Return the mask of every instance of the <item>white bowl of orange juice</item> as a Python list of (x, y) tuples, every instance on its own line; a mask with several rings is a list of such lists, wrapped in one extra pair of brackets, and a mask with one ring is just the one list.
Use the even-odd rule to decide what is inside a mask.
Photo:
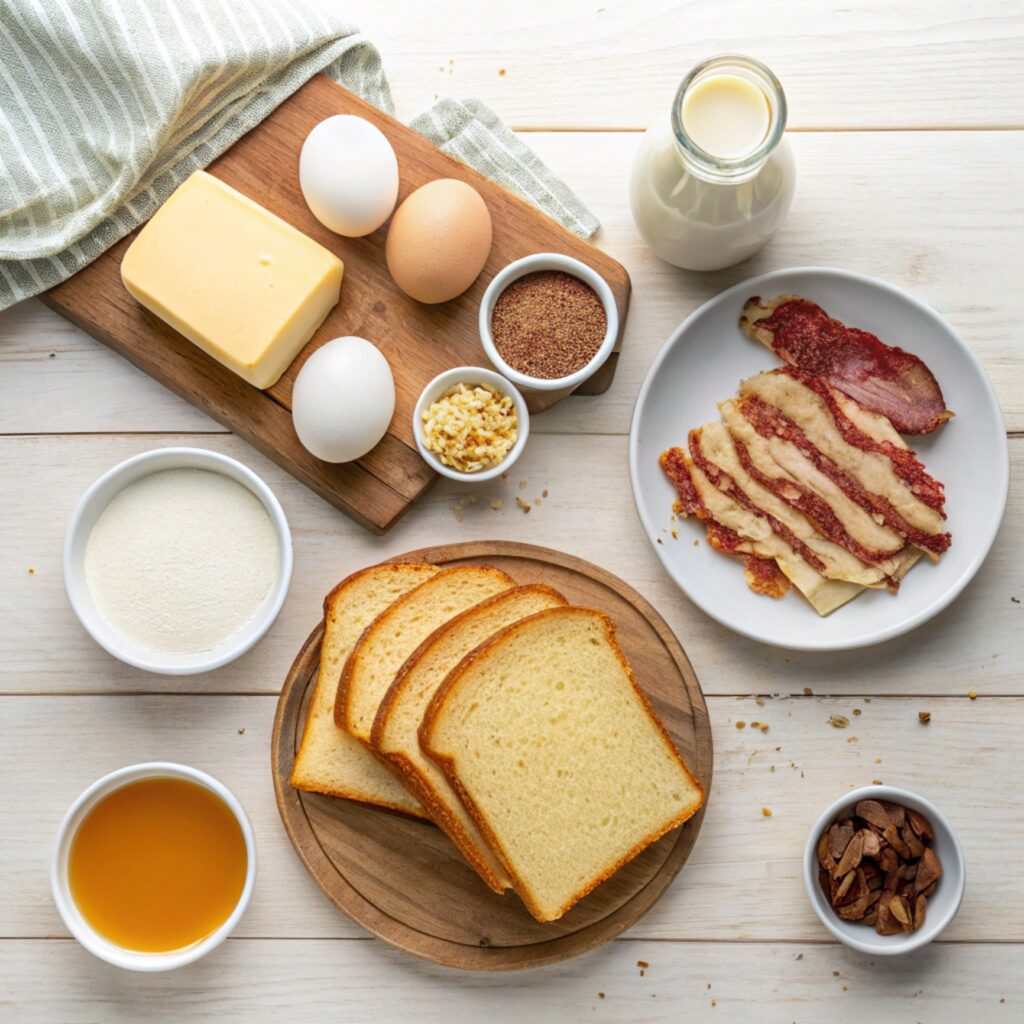
[(202, 771), (176, 763), (152, 762), (121, 768), (96, 781), (77, 798), (60, 825), (51, 870), (52, 891), (59, 913), (74, 937), (91, 953), (113, 965), (135, 971), (165, 971), (194, 962), (218, 946), (239, 922), (250, 900), (255, 878), (255, 843), (251, 826), (240, 803), (226, 787)]

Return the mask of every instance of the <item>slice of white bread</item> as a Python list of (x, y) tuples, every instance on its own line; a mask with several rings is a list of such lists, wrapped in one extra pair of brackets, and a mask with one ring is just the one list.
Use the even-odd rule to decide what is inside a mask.
[(290, 784), (299, 789), (352, 799), (397, 810), (413, 816), (427, 817), (422, 807), (393, 774), (358, 741), (336, 726), (333, 713), (338, 684), (345, 661), (365, 628), (395, 600), (441, 571), (435, 565), (394, 563), (374, 566), (349, 576), (329, 593), (324, 602), (325, 628), (316, 687), (309, 709), (301, 744), (294, 763)]
[(399, 598), (368, 625), (347, 658), (338, 686), (335, 707), (335, 723), (369, 746), (373, 723), (381, 701), (404, 662), (433, 631), (466, 609), (499, 592), (514, 587), (514, 581), (503, 572), (487, 566), (467, 565), (444, 569), (415, 589)]
[(402, 666), (381, 703), (373, 727), (370, 744), (401, 772), (406, 784), (492, 890), (501, 893), (511, 886), (511, 881), (440, 769), (422, 753), (419, 743), (419, 729), (428, 705), (450, 671), (470, 652), (501, 629), (538, 612), (567, 604), (566, 598), (548, 586), (537, 584), (508, 589), (467, 610), (430, 635)]
[(615, 640), (613, 623), (599, 611), (568, 607), (541, 612), (504, 629), (462, 660), (441, 686), (427, 711), (420, 733), (423, 749), (440, 765), (513, 880), (513, 887), (539, 921), (553, 921), (651, 843), (695, 814), (705, 797), (635, 682), (630, 666)]

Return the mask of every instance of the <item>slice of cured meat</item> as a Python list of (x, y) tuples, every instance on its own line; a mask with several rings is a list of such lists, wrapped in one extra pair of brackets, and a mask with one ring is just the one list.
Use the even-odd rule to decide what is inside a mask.
[(732, 437), (741, 462), (754, 479), (805, 514), (819, 533), (869, 564), (879, 564), (895, 557), (905, 546), (906, 540), (900, 533), (877, 521), (870, 511), (854, 500), (818, 465), (812, 451), (804, 450), (787, 437), (779, 436), (766, 425), (772, 407), (755, 405), (757, 398), (731, 400), (720, 405), (722, 417)]
[(718, 550), (726, 553), (753, 555), (753, 545), (732, 530), (715, 520), (705, 505), (692, 479), (690, 470), (691, 464), (687, 454), (682, 448), (671, 448), (662, 453), (659, 459), (660, 465), (675, 488), (678, 496), (674, 506), (675, 511), (684, 518), (692, 516), (702, 521), (706, 526), (709, 543)]
[(767, 518), (773, 529), (811, 565), (827, 578), (843, 580), (869, 587), (897, 587), (896, 575), (900, 564), (898, 556), (882, 560), (877, 564), (866, 563), (844, 547), (823, 537), (808, 518), (795, 507), (758, 482), (742, 464), (731, 436), (723, 422), (713, 422), (691, 432), (689, 443), (691, 458), (714, 484), (742, 505)]
[(746, 578), (752, 590), (778, 597), (785, 592), (777, 590), (775, 569), (756, 563), (765, 560), (776, 563), (778, 568), (797, 588), (820, 615), (827, 615), (856, 596), (863, 588), (857, 584), (827, 579), (811, 566), (784, 540), (776, 534), (766, 520), (753, 514), (715, 486), (693, 461), (684, 449), (676, 447), (663, 452), (659, 462), (680, 496), (675, 509), (683, 516), (692, 515), (702, 520), (707, 527), (709, 543), (718, 549), (746, 557)]
[(756, 296), (746, 302), (739, 322), (741, 329), (752, 339), (764, 344), (786, 362), (823, 379), (867, 409), (885, 415), (900, 433), (923, 434), (933, 432), (954, 414), (947, 410), (939, 384), (929, 369), (917, 356), (883, 342), (873, 334), (847, 326), (830, 316), (817, 304), (797, 296), (783, 295), (764, 303)]
[(744, 560), (744, 574), (749, 588), (756, 593), (778, 599), (784, 596), (789, 590), (791, 586), (790, 581), (778, 566), (774, 560), (750, 556), (746, 556)]
[(929, 475), (915, 454), (884, 417), (866, 410), (856, 402), (830, 386), (821, 378), (792, 367), (783, 367), (748, 379), (741, 384), (740, 394), (756, 394), (777, 408), (804, 430), (819, 433), (823, 452), (838, 461), (864, 462), (868, 475), (881, 478), (896, 477), (905, 496), (901, 501), (914, 525), (934, 532), (941, 529), (944, 516), (944, 485)]
[[(950, 546), (950, 534), (945, 530), (943, 485), (929, 476), (915, 455), (897, 435), (898, 444), (885, 437), (883, 427), (860, 416), (854, 403), (847, 399), (840, 402), (820, 380), (788, 367), (751, 377), (740, 385), (739, 409), (759, 434), (778, 448), (780, 439), (794, 446), (824, 476), (880, 524), (936, 557)], [(805, 474), (798, 474), (797, 483), (806, 483)], [(878, 545), (867, 541), (868, 548), (878, 549)], [(838, 514), (835, 502), (828, 502)]]

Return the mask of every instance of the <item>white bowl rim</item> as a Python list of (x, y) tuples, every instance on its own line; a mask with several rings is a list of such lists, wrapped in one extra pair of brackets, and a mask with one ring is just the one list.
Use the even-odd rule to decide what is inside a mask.
[(896, 620), (887, 627), (839, 641), (819, 642), (812, 640), (779, 640), (718, 614), (696, 596), (682, 575), (672, 569), (656, 542), (657, 530), (646, 514), (641, 500), (639, 474), (640, 416), (658, 373), (673, 347), (688, 328), (708, 307), (746, 293), (756, 294), (758, 289), (778, 278), (793, 275), (831, 276), (863, 283), (896, 296), (941, 325), (956, 341), (962, 353), (975, 367), (987, 401), (1006, 427), (1001, 408), (991, 382), (979, 359), (957, 331), (938, 311), (901, 287), (872, 276), (833, 267), (813, 266), (795, 266), (776, 269), (740, 282), (716, 294), (692, 311), (675, 329), (662, 345), (649, 367), (634, 402), (629, 435), (628, 451), (630, 483), (637, 513), (649, 541), (664, 569), (679, 588), (702, 612), (732, 631), (759, 643), (790, 650), (814, 652), (831, 652), (869, 647), (909, 633), (947, 608), (972, 581), (990, 553), (1005, 514), (1009, 488), (1009, 451), (1005, 428), (999, 436), (997, 457), (993, 461), (998, 473), (993, 503), (999, 512), (970, 563), (956, 580), (924, 608), (909, 618)]
[[(145, 451), (121, 461), (101, 474), (80, 497), (73, 511), (65, 536), (62, 557), (63, 578), (68, 599), (79, 621), (96, 643), (114, 657), (132, 666), (155, 674), (172, 675), (190, 675), (215, 670), (241, 657), (260, 641), (276, 620), (287, 596), (293, 569), (293, 554), (290, 528), (279, 500), (264, 480), (240, 461), (214, 450), (184, 446), (170, 446)], [(75, 542), (82, 529), (82, 520), (90, 502), (101, 489), (119, 476), (127, 476), (135, 467), (150, 461), (158, 463), (183, 456), (203, 464), (194, 466), (234, 478), (223, 470), (228, 466), (245, 481), (248, 488), (263, 504), (274, 526), (279, 541), (279, 571), (271, 602), (262, 614), (263, 622), (248, 635), (244, 635), (235, 643), (225, 643), (214, 649), (209, 658), (184, 665), (167, 660), (177, 657), (153, 650), (148, 657), (140, 657), (116, 644), (117, 630), (108, 624), (110, 636), (93, 629), (86, 611), (88, 587), (74, 559)], [(149, 472), (161, 472), (160, 465), (154, 465)]]
[[(525, 447), (529, 434), (529, 410), (524, 398), (514, 384), (496, 371), (485, 367), (469, 366), (460, 366), (444, 371), (436, 376), (423, 388), (413, 410), (412, 423), (414, 438), (420, 454), (432, 469), (444, 477), (461, 482), (476, 483), (492, 480), (508, 470), (518, 459)], [(513, 446), (502, 460), (490, 468), (471, 473), (457, 470), (442, 463), (436, 454), (426, 447), (422, 432), (421, 415), (428, 402), (433, 400), (460, 382), (468, 384), (478, 382), (487, 384), (513, 399), (517, 416), (517, 438)]]
[[(818, 918), (831, 934), (841, 942), (863, 953), (884, 956), (894, 956), (911, 952), (933, 941), (951, 922), (960, 908), (966, 886), (966, 865), (960, 841), (950, 821), (931, 801), (912, 791), (889, 785), (872, 785), (854, 789), (832, 802), (819, 817), (810, 831), (803, 855), (803, 876), (809, 899)], [(935, 918), (930, 909), (924, 925), (919, 931), (910, 934), (902, 933), (891, 936), (879, 936), (869, 928), (861, 926), (869, 938), (861, 939), (852, 935), (841, 927), (841, 921), (826, 903), (818, 881), (817, 845), (823, 829), (837, 818), (842, 810), (863, 799), (879, 799), (910, 806), (926, 815), (931, 823), (945, 833), (955, 853), (956, 871), (951, 873), (949, 865), (943, 865), (942, 881), (955, 886), (953, 902), (941, 917)]]
[[(242, 805), (228, 788), (207, 773), (180, 763), (156, 761), (126, 766), (111, 772), (92, 783), (75, 800), (65, 814), (59, 827), (51, 861), (51, 888), (58, 911), (65, 925), (83, 947), (98, 958), (120, 968), (142, 972), (156, 972), (174, 969), (196, 961), (220, 945), (241, 919), (250, 901), (255, 883), (256, 847), (252, 826)], [(76, 906), (67, 879), (67, 860), (73, 838), (85, 817), (101, 799), (128, 784), (154, 778), (179, 778), (199, 784), (221, 798), (231, 811), (242, 830), (247, 856), (246, 878), (239, 899), (232, 912), (216, 931), (200, 941), (181, 949), (162, 952), (140, 952), (119, 946), (97, 932), (90, 926)]]
[[(488, 285), (481, 301), (479, 313), (479, 332), (485, 352), (498, 371), (518, 386), (534, 390), (557, 390), (576, 387), (595, 373), (607, 360), (613, 351), (619, 332), (618, 312), (614, 295), (604, 277), (587, 264), (574, 257), (554, 252), (542, 252), (528, 255), (512, 262), (498, 272)], [(494, 343), (490, 327), (491, 316), (498, 297), (513, 281), (530, 273), (544, 270), (561, 270), (579, 278), (592, 287), (600, 298), (605, 310), (607, 326), (604, 339), (592, 359), (577, 371), (564, 377), (551, 379), (533, 377), (516, 370), (501, 357)]]

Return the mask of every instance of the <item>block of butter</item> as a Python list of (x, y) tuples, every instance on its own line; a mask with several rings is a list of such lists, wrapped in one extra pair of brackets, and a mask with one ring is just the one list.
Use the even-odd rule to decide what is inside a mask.
[(335, 255), (275, 215), (210, 174), (198, 170), (179, 187), (148, 222), (125, 253), (121, 266), (122, 281), (135, 299), (213, 357), (258, 388), (273, 386), (338, 302), (344, 264)]

